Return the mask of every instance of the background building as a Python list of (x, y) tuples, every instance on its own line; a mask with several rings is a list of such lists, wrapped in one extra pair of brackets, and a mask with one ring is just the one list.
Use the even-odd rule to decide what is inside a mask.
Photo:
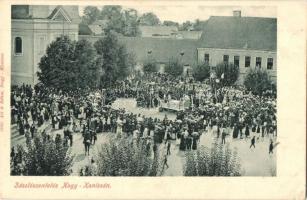
[(208, 62), (210, 66), (215, 66), (222, 62), (232, 63), (240, 67), (240, 83), (248, 69), (258, 67), (268, 71), (274, 81), (276, 81), (277, 59), (276, 55), (277, 45), (277, 19), (271, 18), (241, 17), (241, 11), (234, 11), (234, 15), (231, 17), (217, 16), (213, 16), (209, 18), (197, 48), (198, 52), (198, 62)]
[(12, 79), (11, 81), (12, 85), (25, 83), (26, 84), (36, 84), (38, 81), (36, 74), (38, 70), (38, 64), (41, 58), (45, 53), (47, 46), (54, 40), (62, 34), (67, 35), (74, 40), (78, 40), (78, 25), (80, 22), (80, 18), (78, 12), (78, 6), (62, 6), (32, 5), (13, 5), (12, 10), (11, 22), (12, 27), (11, 32), (11, 75)]
[[(129, 37), (119, 36), (119, 41), (127, 47), (127, 50), (135, 55), (138, 68), (142, 68), (143, 64), (150, 59), (156, 61), (160, 67), (160, 71), (163, 72), (165, 64), (171, 59), (176, 59), (184, 65), (184, 71), (191, 70), (191, 68), (199, 63), (208, 62), (210, 66), (214, 66), (222, 62), (232, 63), (240, 67), (240, 72), (239, 81), (241, 83), (248, 69), (256, 67), (262, 68), (268, 71), (274, 81), (276, 81), (277, 59), (276, 55), (277, 45), (277, 22), (276, 18), (242, 17), (240, 11), (234, 11), (233, 16), (228, 17), (220, 16), (212, 16), (206, 21), (203, 31), (178, 31), (177, 26), (140, 26), (140, 36), (136, 37)], [(72, 40), (85, 39), (93, 43), (98, 40), (104, 37), (104, 30), (107, 22), (104, 20), (99, 20), (89, 26), (81, 23), (78, 10), (78, 6), (37, 6), (18, 5), (12, 7), (12, 85), (25, 83), (28, 84), (36, 84), (38, 80), (36, 74), (38, 70), (38, 64), (48, 45), (55, 39), (63, 34), (69, 36)]]

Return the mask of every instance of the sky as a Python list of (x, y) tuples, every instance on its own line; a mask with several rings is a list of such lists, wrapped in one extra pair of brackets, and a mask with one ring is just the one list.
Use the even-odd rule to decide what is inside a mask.
[[(277, 18), (277, 12), (275, 7), (263, 6), (236, 7), (226, 6), (218, 6), (220, 7), (214, 6), (211, 7), (207, 6), (191, 6), (193, 5), (185, 6), (138, 6), (131, 7), (133, 6), (123, 6), (124, 9), (129, 8), (133, 8), (137, 10), (140, 15), (147, 12), (152, 12), (158, 16), (161, 21), (169, 20), (181, 23), (188, 20), (193, 21), (197, 19), (204, 20), (208, 19), (211, 16), (232, 16), (233, 10), (241, 10), (241, 16), (258, 17), (270, 17)], [(83, 10), (85, 6), (80, 6), (79, 9), (80, 15), (83, 15)]]

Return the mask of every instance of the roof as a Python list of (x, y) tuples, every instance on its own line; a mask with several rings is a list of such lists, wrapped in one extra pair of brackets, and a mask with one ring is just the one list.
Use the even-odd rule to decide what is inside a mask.
[(276, 51), (277, 47), (277, 18), (269, 18), (247, 17), (231, 17), (217, 16), (213, 16), (209, 18), (209, 19), (200, 40), (200, 44), (199, 47), (210, 48), (216, 48), (227, 49), (231, 48), (236, 49), (244, 49), (261, 50)]
[(12, 13), (11, 15), (12, 19), (51, 19), (55, 17), (60, 10), (65, 13), (65, 17), (66, 16), (73, 22), (78, 23), (82, 20), (81, 19), (79, 15), (78, 6), (72, 6), (42, 5), (14, 5), (11, 7)]
[(96, 21), (89, 25), (88, 26), (88, 27), (91, 31), (93, 34), (98, 35), (102, 35), (104, 33), (103, 29), (107, 26), (108, 20), (96, 20)]
[[(194, 65), (197, 60), (197, 40), (185, 39), (180, 40), (172, 38), (154, 38), (132, 37), (126, 37), (122, 36), (117, 38), (120, 43), (125, 45), (128, 52), (134, 54), (136, 61), (142, 63), (146, 62), (149, 59), (153, 59), (157, 62), (162, 63), (167, 63), (171, 59), (177, 59), (184, 64)], [(79, 39), (85, 39), (89, 41), (93, 44), (98, 40), (104, 38), (101, 36), (95, 36), (79, 35)]]
[(189, 39), (182, 39), (182, 40), (167, 38), (153, 38), (131, 37), (119, 37), (120, 42), (126, 45), (128, 51), (134, 54), (138, 62), (145, 62), (150, 58), (155, 60), (161, 63), (167, 63), (170, 59), (174, 58), (179, 60), (185, 64), (193, 65), (197, 60), (197, 41)]
[(11, 8), (11, 18), (14, 19), (25, 19), (30, 18), (29, 11), (29, 5), (12, 5)]
[(162, 26), (158, 25), (156, 26), (139, 26), (139, 27), (141, 34), (142, 37), (172, 37), (177, 31), (178, 33), (178, 28), (175, 26)]
[(178, 31), (176, 38), (177, 36), (177, 38), (186, 39), (196, 39), (196, 40), (200, 39), (202, 32), (203, 31)]
[(89, 27), (87, 26), (89, 25), (84, 24), (80, 23), (82, 24), (79, 24), (79, 33), (77, 34), (82, 35), (92, 35), (93, 33)]
[(103, 32), (103, 30), (101, 26), (99, 25), (88, 25), (88, 27), (91, 31), (93, 34), (97, 35), (101, 35)]

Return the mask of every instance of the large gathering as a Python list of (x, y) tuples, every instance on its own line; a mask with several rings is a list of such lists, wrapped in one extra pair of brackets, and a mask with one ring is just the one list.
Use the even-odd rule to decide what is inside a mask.
[[(212, 16), (206, 23), (196, 22), (188, 29), (185, 24), (170, 24), (153, 21), (154, 12), (144, 16), (140, 16), (137, 27), (132, 26), (127, 29), (115, 29), (114, 22), (107, 25), (99, 36), (81, 34), (79, 29), (79, 40), (75, 40), (65, 35), (65, 31), (48, 45), (45, 52), (38, 57), (38, 70), (29, 80), (12, 75), (11, 94), (11, 175), (86, 176), (276, 176), (276, 153), (278, 148), (277, 107), (277, 95), (276, 78), (274, 74), (276, 51), (269, 52), (265, 55), (247, 53), (243, 54), (246, 45), (251, 48), (260, 44), (250, 41), (242, 46), (242, 50), (222, 54), (214, 61), (217, 50), (208, 50), (214, 37), (207, 30), (214, 30), (212, 23), (221, 23)], [(176, 26), (176, 37), (193, 37), (199, 32), (199, 38), (171, 38), (173, 34), (167, 36), (154, 33), (150, 36), (146, 36), (149, 30), (159, 31), (164, 28), (165, 33), (169, 26)], [(83, 15), (79, 27), (88, 31), (103, 19), (91, 19), (89, 15)], [(105, 6), (99, 9), (102, 17), (125, 12), (124, 8), (116, 6)], [(15, 54), (23, 54), (22, 41), (19, 37), (15, 37)], [(72, 13), (74, 9), (56, 6), (51, 19), (57, 19), (57, 11)], [(225, 18), (225, 22), (231, 23), (232, 18), (243, 18), (240, 11), (234, 11), (234, 16)], [(258, 18), (265, 23), (276, 23), (275, 19)], [(171, 47), (171, 52), (157, 53)], [(235, 35), (227, 35), (230, 42)], [(177, 49), (179, 45), (184, 45), (184, 50)], [(69, 23), (75, 23), (72, 15)], [(207, 46), (199, 46), (203, 40)], [(142, 33), (129, 32), (136, 29)], [(193, 58), (198, 54), (204, 57)], [(194, 49), (190, 56), (191, 45)], [(225, 37), (222, 32), (218, 37)], [(16, 6), (17, 10), (24, 7)], [(92, 8), (86, 8), (90, 13)], [(189, 59), (195, 59), (190, 64)], [(175, 51), (177, 58), (172, 55)], [(263, 45), (268, 45), (262, 40)], [(25, 62), (22, 67), (27, 67)]]

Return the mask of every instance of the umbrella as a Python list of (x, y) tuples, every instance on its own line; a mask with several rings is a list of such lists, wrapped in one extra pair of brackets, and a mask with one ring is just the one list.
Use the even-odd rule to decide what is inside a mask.
[(198, 132), (194, 132), (193, 131), (192, 136), (199, 136), (199, 133)]
[(181, 123), (182, 123), (182, 120), (176, 120), (176, 122)]

